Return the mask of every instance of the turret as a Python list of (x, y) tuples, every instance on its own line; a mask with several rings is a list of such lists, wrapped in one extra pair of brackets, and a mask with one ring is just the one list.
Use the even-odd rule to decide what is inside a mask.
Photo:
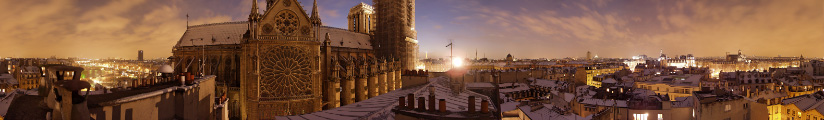
[(250, 38), (255, 38), (252, 36), (256, 36), (256, 29), (255, 24), (258, 20), (260, 16), (261, 15), (257, 12), (259, 11), (258, 9), (257, 0), (253, 0), (252, 5), (251, 11), (248, 18), (249, 24), (248, 29), (249, 27)]
[(317, 0), (314, 0), (313, 7), (310, 19), (310, 21), (313, 25), (320, 26), (322, 25), (322, 23), (318, 13)]

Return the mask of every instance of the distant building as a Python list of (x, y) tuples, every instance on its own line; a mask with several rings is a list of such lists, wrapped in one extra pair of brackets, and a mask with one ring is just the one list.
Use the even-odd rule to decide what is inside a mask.
[(646, 89), (655, 92), (656, 94), (667, 95), (669, 96), (668, 100), (674, 100), (679, 97), (687, 97), (692, 96), (692, 92), (696, 91), (700, 91), (701, 89), (700, 83), (702, 79), (708, 79), (708, 75), (704, 74), (685, 74), (681, 75), (671, 75), (655, 77), (648, 80), (644, 82), (635, 82), (636, 88), (642, 89)]
[(137, 60), (139, 61), (143, 61), (144, 60), (143, 57), (143, 50), (139, 50), (138, 52), (138, 56)]
[(507, 54), (506, 59), (505, 57), (505, 61), (509, 62), (514, 61), (515, 61), (514, 57), (510, 54)]
[(593, 58), (593, 57), (590, 51), (587, 51), (586, 56), (586, 60), (592, 60)]

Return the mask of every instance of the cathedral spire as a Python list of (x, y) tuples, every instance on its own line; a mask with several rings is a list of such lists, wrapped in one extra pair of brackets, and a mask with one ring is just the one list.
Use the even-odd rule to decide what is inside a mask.
[(257, 0), (253, 0), (252, 8), (251, 11), (252, 9), (251, 13), (253, 14), (257, 14), (259, 10), (258, 9)]
[(251, 0), (253, 1), (252, 4), (251, 12), (250, 12), (248, 20), (248, 25), (250, 36), (255, 36), (256, 31), (255, 30), (255, 25), (258, 19), (260, 14), (257, 12), (259, 11), (258, 9), (257, 0)]
[(319, 17), (317, 4), (317, 0), (314, 0), (313, 7), (313, 8), (310, 19), (312, 23), (312, 24), (321, 25), (322, 23), (321, 24), (321, 19)]
[(259, 11), (258, 9), (257, 0), (252, 0), (253, 2), (252, 1), (252, 6), (251, 11), (249, 15), (249, 22), (257, 21), (256, 20), (259, 14), (258, 11)]

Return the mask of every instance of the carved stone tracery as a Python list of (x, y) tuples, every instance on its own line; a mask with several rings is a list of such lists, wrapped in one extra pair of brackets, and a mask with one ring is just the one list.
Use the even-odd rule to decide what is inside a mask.
[(283, 34), (281, 35), (289, 36), (294, 35), (295, 31), (299, 30), (298, 29), (299, 23), (297, 15), (293, 12), (289, 10), (284, 10), (280, 12), (276, 15), (275, 21), (276, 26), (277, 24), (277, 30), (278, 30)]
[(312, 95), (312, 83), (310, 79), (312, 71), (310, 51), (308, 49), (295, 46), (271, 46), (273, 47), (263, 48), (261, 55), (261, 68), (260, 97), (263, 98), (271, 98), (292, 97)]

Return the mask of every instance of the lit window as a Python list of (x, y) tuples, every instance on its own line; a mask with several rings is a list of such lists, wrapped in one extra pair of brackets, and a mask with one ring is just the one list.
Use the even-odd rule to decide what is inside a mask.
[(725, 105), (725, 112), (727, 112), (731, 110), (731, 106), (729, 105)]
[(634, 120), (647, 120), (648, 114), (633, 114)]
[(658, 114), (658, 120), (663, 120), (663, 115), (662, 114)]

